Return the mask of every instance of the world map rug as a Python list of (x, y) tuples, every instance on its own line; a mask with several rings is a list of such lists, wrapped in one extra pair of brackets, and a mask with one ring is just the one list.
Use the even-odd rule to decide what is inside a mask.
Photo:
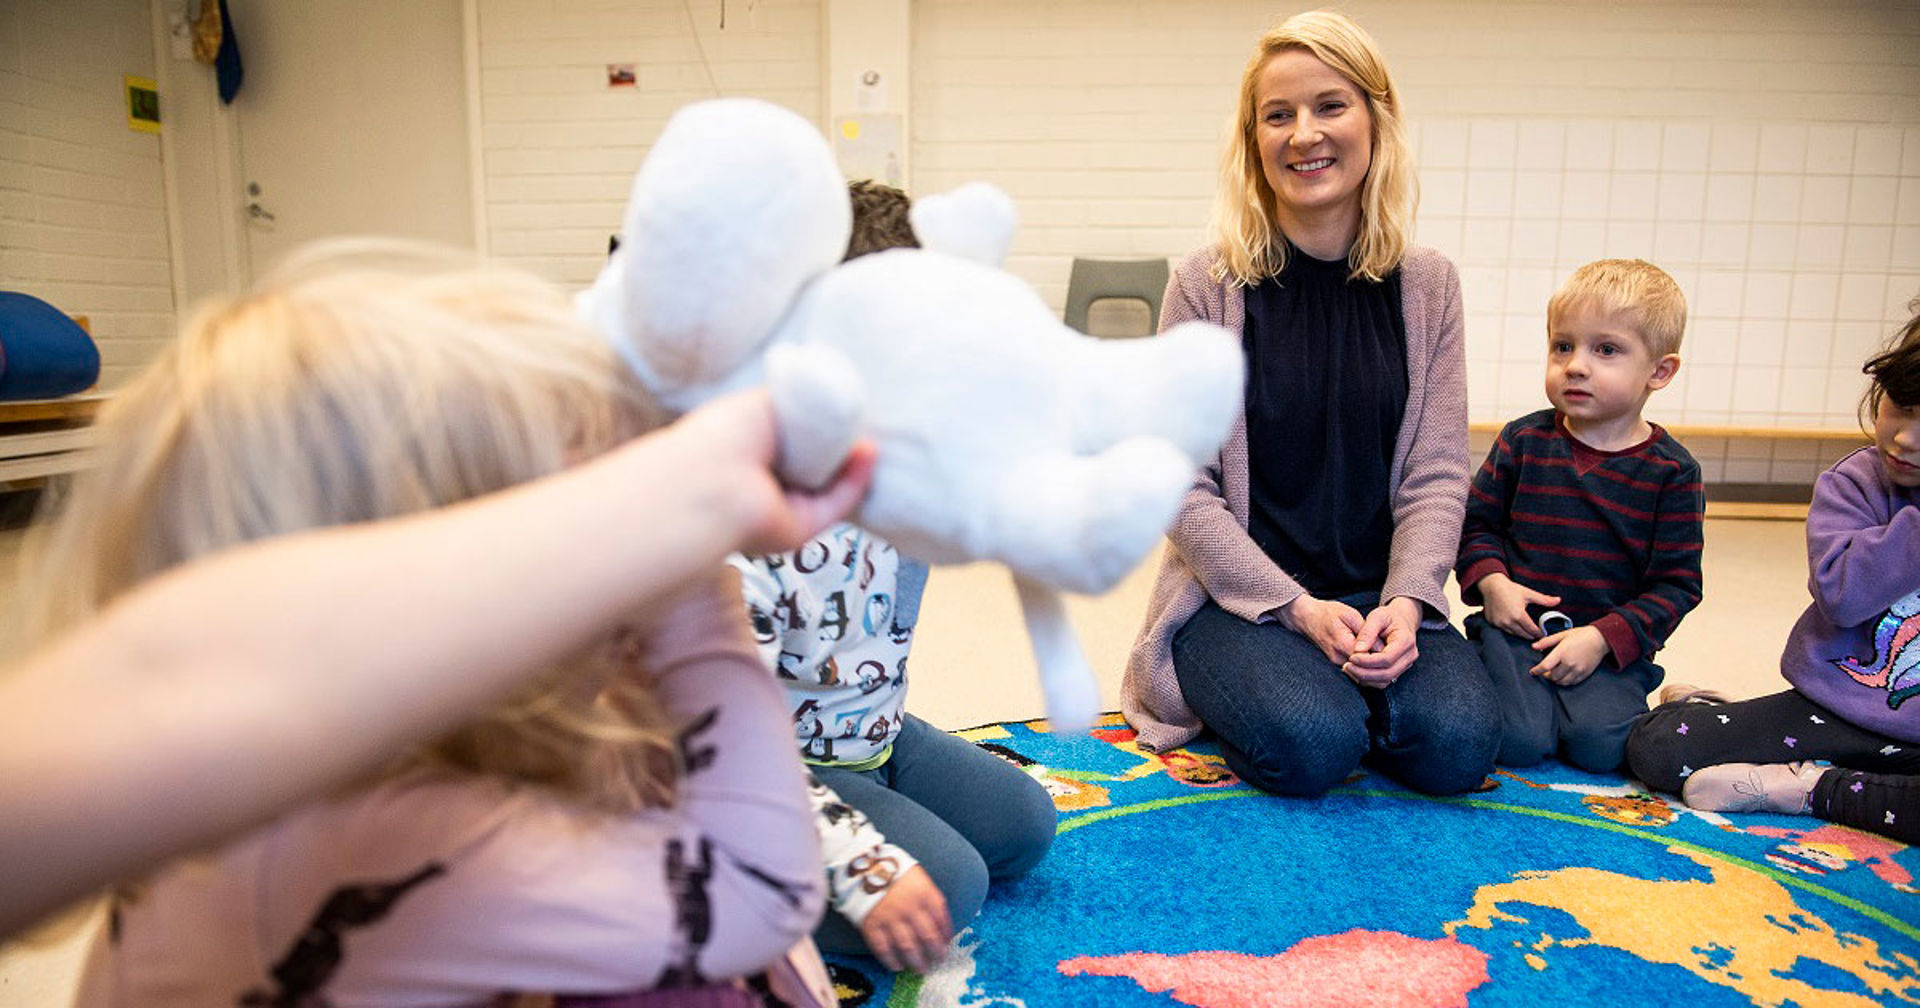
[(1682, 1004), (1694, 1007), (1920, 1005), (1920, 852), (1882, 837), (1802, 817), (1698, 813), (1618, 776), (1595, 776), (1556, 764), (1497, 773), (1493, 789), (1448, 799), (1423, 796), (1378, 775), (1362, 774), (1319, 799), (1278, 798), (1246, 787), (1206, 742), (1159, 756), (1143, 751), (1118, 715), (1107, 715), (1089, 736), (1055, 737), (1041, 721), (990, 725), (958, 733), (1034, 774), (1053, 794), (1061, 818), (1052, 850), (1029, 877), (997, 886), (943, 963), (924, 974), (889, 975), (871, 960), (834, 958), (830, 963), (844, 1006), (1189, 1006), (1229, 1008)]

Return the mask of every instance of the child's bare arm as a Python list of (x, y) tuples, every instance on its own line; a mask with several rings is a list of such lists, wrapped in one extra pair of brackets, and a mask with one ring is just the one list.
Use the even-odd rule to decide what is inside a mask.
[(555, 476), (431, 514), (280, 539), (226, 552), (170, 573), (129, 594), (92, 622), (32, 653), (0, 677), (0, 861), (37, 866), (0, 882), (0, 935), (171, 854), (216, 840), (383, 762), (413, 740), (434, 735), (502, 696), (528, 675), (739, 549), (788, 549), (856, 503), (871, 472), (871, 448), (858, 453), (843, 477), (818, 494), (784, 491), (770, 475), (773, 421), (763, 393), (717, 401), (669, 428)]

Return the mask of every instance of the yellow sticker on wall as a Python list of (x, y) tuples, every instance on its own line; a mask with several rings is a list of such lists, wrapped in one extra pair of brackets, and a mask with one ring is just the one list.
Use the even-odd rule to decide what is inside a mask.
[(157, 85), (150, 79), (126, 75), (124, 79), (128, 105), (129, 126), (133, 130), (156, 134), (160, 132), (160, 109)]

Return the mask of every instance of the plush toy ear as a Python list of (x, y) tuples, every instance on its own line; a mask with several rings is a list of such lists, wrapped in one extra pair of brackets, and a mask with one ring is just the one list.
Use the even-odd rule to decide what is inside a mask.
[(972, 182), (946, 193), (916, 199), (910, 211), (910, 220), (916, 237), (923, 248), (957, 256), (995, 267), (1004, 262), (1017, 226), (1017, 212), (1011, 198), (998, 188), (983, 182)]
[(781, 107), (751, 99), (722, 99), (686, 106), (669, 121), (638, 172), (625, 216), (622, 242), (595, 285), (582, 296), (582, 311), (605, 331), (643, 380), (672, 407), (684, 408), (723, 388), (753, 361), (806, 284), (841, 261), (852, 227), (845, 182), (823, 137), (810, 122)]

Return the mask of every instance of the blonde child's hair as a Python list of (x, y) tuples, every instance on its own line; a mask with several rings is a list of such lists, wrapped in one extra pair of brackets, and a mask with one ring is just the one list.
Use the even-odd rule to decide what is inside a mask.
[(1655, 359), (1680, 351), (1687, 313), (1684, 294), (1670, 275), (1653, 264), (1639, 259), (1616, 258), (1593, 261), (1577, 269), (1551, 297), (1547, 310), (1548, 329), (1551, 333), (1566, 313), (1583, 307), (1625, 317), (1647, 344)]
[[(49, 506), (31, 535), (25, 570), (38, 580), (23, 627), (29, 640), (43, 639), (90, 616), (142, 581), (194, 558), (248, 541), (425, 511), (526, 482), (610, 449), (656, 424), (656, 409), (624, 375), (610, 349), (552, 285), (524, 273), (476, 266), (458, 253), (410, 243), (359, 239), (322, 243), (297, 254), (242, 298), (201, 305), (150, 367), (114, 395), (98, 416), (96, 464)], [(414, 752), (390, 769), (440, 765), (538, 783), (595, 803), (618, 807), (666, 800), (673, 776), (666, 722), (644, 684), (620, 665), (612, 642), (563, 662), (491, 712)], [(475, 561), (484, 563), (487, 543), (474, 543)]]
[(1318, 10), (1295, 15), (1262, 36), (1241, 77), (1236, 110), (1222, 160), (1212, 225), (1222, 252), (1213, 279), (1249, 287), (1279, 272), (1286, 264), (1286, 242), (1275, 224), (1276, 196), (1266, 179), (1257, 144), (1254, 88), (1260, 71), (1273, 56), (1288, 50), (1306, 51), (1352, 83), (1367, 103), (1372, 123), (1372, 163), (1360, 189), (1360, 231), (1347, 259), (1352, 277), (1380, 280), (1398, 268), (1404, 257), (1418, 204), (1418, 190), (1410, 144), (1406, 136), (1400, 100), (1376, 42), (1352, 20), (1336, 11)]

